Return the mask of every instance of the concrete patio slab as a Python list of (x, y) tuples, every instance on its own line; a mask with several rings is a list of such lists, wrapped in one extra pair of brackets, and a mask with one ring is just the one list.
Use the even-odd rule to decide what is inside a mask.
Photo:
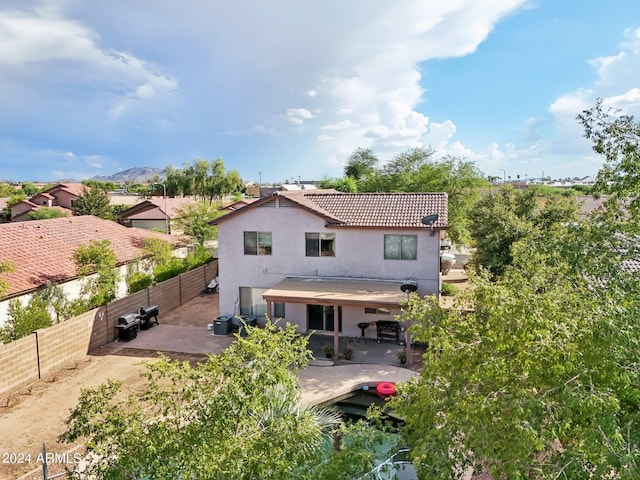
[(135, 339), (124, 342), (119, 342), (123, 348), (129, 348), (154, 351), (155, 352), (169, 352), (189, 354), (218, 354), (236, 340), (232, 335), (225, 336), (215, 335), (205, 327), (184, 325), (173, 325), (161, 324), (146, 330), (141, 330)]
[(341, 365), (330, 367), (309, 366), (299, 371), (299, 379), (302, 400), (314, 404), (325, 404), (361, 388), (365, 385), (374, 386), (381, 382), (390, 382), (394, 383), (408, 381), (419, 372), (397, 367), (386, 365), (359, 364)]

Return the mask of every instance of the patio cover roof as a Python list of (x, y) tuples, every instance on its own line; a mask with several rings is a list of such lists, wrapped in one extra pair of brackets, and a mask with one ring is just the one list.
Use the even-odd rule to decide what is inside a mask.
[(398, 308), (402, 302), (407, 301), (407, 295), (400, 290), (401, 282), (366, 280), (288, 277), (263, 293), (263, 298), (268, 302), (299, 303), (329, 305), (356, 305), (372, 307)]

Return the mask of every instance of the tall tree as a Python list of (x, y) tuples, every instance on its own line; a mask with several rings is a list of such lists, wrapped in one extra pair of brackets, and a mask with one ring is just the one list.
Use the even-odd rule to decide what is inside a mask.
[(185, 162), (183, 169), (177, 169), (171, 166), (166, 169), (167, 192), (177, 195), (188, 196), (194, 196), (199, 199), (211, 201), (216, 200), (221, 200), (224, 195), (228, 195), (242, 190), (244, 184), (237, 170), (227, 171), (223, 159), (212, 161), (197, 158), (192, 164)]
[(625, 243), (616, 226), (600, 222), (559, 224), (519, 240), (514, 246), (514, 261), (496, 282), (484, 276), (475, 277), (474, 286), (454, 309), (445, 312), (434, 302), (413, 298), (402, 316), (417, 322), (413, 338), (429, 343), (420, 380), (403, 387), (393, 405), (407, 420), (406, 432), (421, 478), (461, 478), (464, 469), (489, 470), (495, 478), (637, 479), (640, 471), (640, 365), (637, 361), (637, 346), (640, 341), (639, 306), (634, 300), (640, 290), (640, 277), (624, 268), (623, 257), (632, 256), (633, 241)]
[(593, 150), (604, 157), (605, 162), (603, 168), (598, 172), (594, 193), (611, 195), (607, 202), (609, 214), (616, 216), (626, 215), (627, 210), (636, 220), (640, 218), (640, 124), (630, 115), (621, 115), (619, 111), (605, 108), (600, 98), (594, 107), (585, 111), (577, 117), (585, 130), (585, 137), (593, 141)]
[(79, 197), (73, 201), (72, 210), (73, 208), (74, 215), (92, 215), (106, 219), (113, 219), (113, 212), (110, 203), (110, 196), (103, 190), (96, 186), (86, 186), (85, 184)]
[(455, 243), (466, 244), (470, 243), (470, 235), (468, 214), (478, 195), (479, 190), (488, 186), (488, 182), (474, 163), (453, 157), (434, 160), (434, 149), (421, 147), (401, 152), (386, 164), (378, 168), (374, 168), (374, 164), (367, 164), (366, 175), (361, 176), (357, 183), (358, 192), (444, 192), (448, 193), (449, 211), (449, 235)]
[(205, 200), (187, 204), (177, 209), (177, 215), (175, 221), (176, 227), (194, 239), (198, 245), (203, 245), (208, 241), (217, 238), (217, 227), (208, 223), (212, 220), (224, 214), (215, 205)]
[(577, 205), (572, 198), (554, 197), (543, 202), (532, 189), (523, 192), (508, 185), (504, 185), (498, 188), (490, 190), (480, 197), (469, 213), (469, 228), (475, 249), (472, 261), (476, 268), (485, 268), (495, 277), (502, 275), (509, 264), (513, 263), (514, 255), (512, 248), (516, 241), (539, 230), (551, 228), (554, 224), (576, 220)]
[(348, 159), (344, 169), (344, 175), (358, 181), (364, 180), (374, 172), (378, 162), (378, 160), (374, 153), (371, 149), (357, 148), (350, 156)]

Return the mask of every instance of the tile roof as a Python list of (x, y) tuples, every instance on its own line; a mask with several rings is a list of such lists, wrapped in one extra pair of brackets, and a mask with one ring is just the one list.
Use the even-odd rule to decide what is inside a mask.
[(76, 216), (72, 217), (14, 223), (0, 224), (0, 260), (12, 262), (16, 272), (0, 275), (11, 285), (7, 295), (14, 296), (31, 290), (52, 281), (66, 281), (76, 277), (75, 265), (72, 259), (73, 252), (82, 244), (87, 244), (92, 240), (109, 240), (115, 253), (118, 265), (140, 258), (142, 239), (148, 237), (162, 238), (176, 245), (177, 239), (165, 234), (137, 228), (128, 228), (111, 221), (92, 216)]
[(332, 190), (328, 191), (318, 190), (316, 191), (277, 192), (269, 197), (265, 197), (247, 206), (216, 219), (211, 223), (218, 223), (250, 209), (272, 201), (278, 197), (290, 201), (311, 212), (324, 218), (330, 226), (341, 227), (368, 228), (427, 228), (421, 221), (424, 216), (431, 214), (438, 214), (438, 218), (433, 227), (439, 229), (448, 228), (448, 198), (446, 193), (343, 193)]
[(63, 190), (73, 195), (77, 196), (81, 196), (85, 187), (82, 183), (66, 183), (62, 184), (56, 184), (40, 193), (55, 193), (56, 191)]
[[(151, 220), (160, 218), (164, 219), (165, 199), (162, 197), (151, 197), (153, 198), (144, 200), (136, 204), (121, 212), (118, 217), (122, 219), (147, 219)], [(183, 208), (187, 205), (198, 202), (191, 197), (178, 197), (176, 198), (166, 198), (166, 207), (169, 219), (179, 217), (178, 210)]]

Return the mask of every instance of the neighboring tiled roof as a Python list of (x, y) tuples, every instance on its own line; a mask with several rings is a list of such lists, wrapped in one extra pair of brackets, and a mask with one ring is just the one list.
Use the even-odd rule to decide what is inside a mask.
[(56, 184), (40, 193), (55, 193), (56, 191), (63, 190), (76, 196), (81, 196), (85, 187), (82, 183), (66, 183), (62, 184)]
[(117, 218), (124, 219), (152, 220), (160, 218), (164, 218), (165, 200), (166, 202), (166, 207), (169, 218), (177, 218), (179, 215), (177, 210), (186, 207), (184, 206), (197, 202), (193, 198), (189, 197), (167, 198), (166, 200), (162, 197), (154, 197), (140, 202), (121, 212)]
[(175, 244), (177, 239), (165, 234), (137, 228), (128, 228), (111, 221), (92, 216), (76, 216), (72, 217), (35, 221), (0, 224), (0, 260), (11, 262), (15, 268), (15, 273), (0, 274), (10, 285), (8, 295), (13, 296), (29, 291), (52, 281), (66, 281), (76, 277), (75, 265), (72, 258), (73, 253), (81, 244), (88, 244), (92, 240), (110, 240), (118, 264), (127, 263), (141, 256), (142, 239), (149, 237), (161, 238)]
[(224, 221), (252, 208), (273, 201), (275, 197), (286, 199), (315, 214), (324, 218), (331, 226), (346, 227), (373, 228), (427, 228), (421, 221), (424, 216), (432, 214), (439, 215), (434, 227), (440, 229), (448, 227), (448, 199), (446, 193), (360, 193), (356, 194), (317, 190), (309, 192), (300, 191), (294, 192), (277, 192), (272, 196), (263, 198), (247, 206), (216, 219), (212, 223)]

